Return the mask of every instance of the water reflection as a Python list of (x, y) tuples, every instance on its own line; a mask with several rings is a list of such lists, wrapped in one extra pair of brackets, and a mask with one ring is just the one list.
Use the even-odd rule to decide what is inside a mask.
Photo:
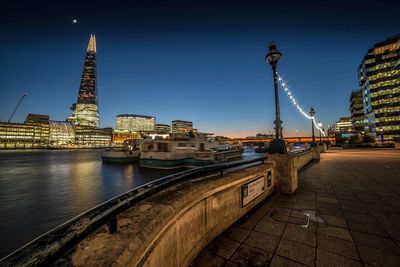
[[(156, 170), (141, 168), (134, 164), (102, 164), (100, 157), (101, 151), (0, 151), (0, 158), (0, 257), (4, 256), (17, 248), (66, 221), (95, 206), (109, 199), (150, 181), (170, 174), (180, 170)], [(252, 158), (255, 154), (251, 148), (244, 151), (243, 158)]]
[(174, 171), (158, 171), (142, 169), (133, 164), (124, 165), (114, 164), (102, 164), (100, 157), (101, 151), (1, 151), (0, 156), (0, 220), (1, 224), (0, 231), (0, 257), (5, 255), (29, 241), (81, 213), (107, 200), (142, 184), (172, 173)]

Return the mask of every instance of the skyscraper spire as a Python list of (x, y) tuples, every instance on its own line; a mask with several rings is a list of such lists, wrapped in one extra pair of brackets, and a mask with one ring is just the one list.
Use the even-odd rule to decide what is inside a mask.
[(72, 114), (69, 120), (76, 125), (86, 126), (99, 127), (99, 118), (97, 100), (97, 90), (96, 67), (96, 44), (95, 35), (91, 33), (83, 69), (81, 79), (77, 102), (72, 105)]
[(89, 44), (88, 42), (87, 52), (91, 52), (96, 53), (96, 41), (95, 36), (96, 35), (92, 34), (90, 36)]

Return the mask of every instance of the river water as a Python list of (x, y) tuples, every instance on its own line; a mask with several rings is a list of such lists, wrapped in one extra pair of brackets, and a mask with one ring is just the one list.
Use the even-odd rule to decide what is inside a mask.
[[(42, 150), (24, 151), (0, 151), (0, 258), (6, 255), (40, 235), (87, 210), (111, 198), (143, 184), (177, 171), (178, 170), (158, 170), (141, 168), (134, 164), (103, 164), (100, 157), (101, 151), (92, 150), (82, 151)], [(247, 149), (241, 158), (250, 158), (255, 157), (254, 150)]]

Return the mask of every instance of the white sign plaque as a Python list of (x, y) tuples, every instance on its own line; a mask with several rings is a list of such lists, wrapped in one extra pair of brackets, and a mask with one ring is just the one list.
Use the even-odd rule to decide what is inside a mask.
[(251, 182), (242, 186), (241, 189), (242, 203), (242, 207), (246, 206), (249, 203), (260, 195), (265, 192), (265, 177), (264, 175), (259, 177)]

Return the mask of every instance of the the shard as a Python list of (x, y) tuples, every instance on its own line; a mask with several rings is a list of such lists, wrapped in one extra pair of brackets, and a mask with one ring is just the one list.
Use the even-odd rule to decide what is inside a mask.
[(91, 34), (87, 50), (85, 61), (81, 78), (80, 86), (78, 95), (77, 102), (72, 105), (72, 116), (68, 118), (73, 124), (82, 126), (86, 126), (99, 127), (99, 120), (98, 105), (97, 92), (96, 69), (96, 42), (95, 35)]

